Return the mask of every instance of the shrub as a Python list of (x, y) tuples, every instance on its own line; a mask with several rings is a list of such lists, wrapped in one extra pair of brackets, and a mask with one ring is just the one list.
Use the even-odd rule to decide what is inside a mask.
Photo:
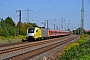
[(89, 60), (90, 59), (89, 55), (90, 57), (90, 37), (89, 39), (90, 36), (86, 35), (83, 35), (79, 40), (78, 42), (70, 45), (64, 48), (66, 49), (66, 50), (64, 54), (60, 56), (62, 57), (59, 58), (59, 60)]

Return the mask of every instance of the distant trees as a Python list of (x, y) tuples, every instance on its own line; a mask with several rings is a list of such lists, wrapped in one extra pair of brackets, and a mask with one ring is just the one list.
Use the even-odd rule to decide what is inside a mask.
[(3, 28), (0, 26), (0, 36), (2, 36), (4, 32)]
[(16, 27), (14, 22), (11, 17), (7, 17), (5, 20), (1, 19), (0, 24), (0, 36), (6, 36), (4, 37), (11, 36), (16, 36), (18, 33), (18, 31)]
[(90, 36), (90, 30), (86, 30), (85, 33), (85, 34), (89, 34)]
[[(80, 36), (81, 32), (82, 29), (81, 28), (77, 28), (77, 29), (73, 31), (73, 34), (79, 34)], [(88, 34), (85, 30), (84, 28), (83, 31), (84, 34)]]
[(6, 24), (10, 25), (11, 26), (15, 27), (15, 24), (11, 17), (7, 17), (5, 20)]
[(29, 22), (25, 23), (27, 22), (21, 23), (23, 22), (19, 23), (18, 21), (17, 26), (15, 23), (12, 19), (11, 17), (7, 17), (5, 20), (1, 19), (0, 22), (0, 36), (5, 36), (3, 37), (11, 36), (15, 36), (19, 35), (19, 24), (21, 24), (21, 35), (26, 35), (27, 28), (34, 26), (38, 26), (37, 25), (36, 23), (31, 23)]
[(22, 23), (18, 22), (17, 26), (19, 30), (19, 25), (21, 25), (20, 29), (21, 27), (21, 31), (19, 31), (21, 35), (26, 35), (27, 33), (27, 29), (33, 26), (39, 26), (35, 23), (25, 22), (24, 23), (20, 22)]

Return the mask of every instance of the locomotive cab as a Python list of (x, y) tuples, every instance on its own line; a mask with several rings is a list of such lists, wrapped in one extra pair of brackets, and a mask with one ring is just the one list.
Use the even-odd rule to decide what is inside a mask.
[(27, 32), (27, 36), (34, 36), (35, 35), (34, 32), (35, 28), (29, 28)]
[(32, 41), (37, 39), (41, 37), (41, 32), (40, 28), (36, 27), (32, 27), (28, 29), (27, 32), (27, 37), (28, 41)]

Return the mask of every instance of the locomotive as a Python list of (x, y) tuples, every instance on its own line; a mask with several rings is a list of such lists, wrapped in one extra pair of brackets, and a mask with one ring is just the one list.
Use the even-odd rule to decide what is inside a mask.
[(47, 28), (43, 27), (30, 27), (32, 28), (28, 28), (27, 31), (27, 35), (26, 39), (29, 41), (33, 41), (38, 40), (51, 38), (63, 36), (68, 35), (71, 33), (69, 31), (61, 30), (51, 30)]

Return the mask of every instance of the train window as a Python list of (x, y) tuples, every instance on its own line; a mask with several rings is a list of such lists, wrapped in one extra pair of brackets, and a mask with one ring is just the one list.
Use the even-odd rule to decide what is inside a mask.
[(38, 30), (35, 31), (38, 32)]
[(28, 33), (34, 33), (35, 28), (29, 28), (28, 31)]

